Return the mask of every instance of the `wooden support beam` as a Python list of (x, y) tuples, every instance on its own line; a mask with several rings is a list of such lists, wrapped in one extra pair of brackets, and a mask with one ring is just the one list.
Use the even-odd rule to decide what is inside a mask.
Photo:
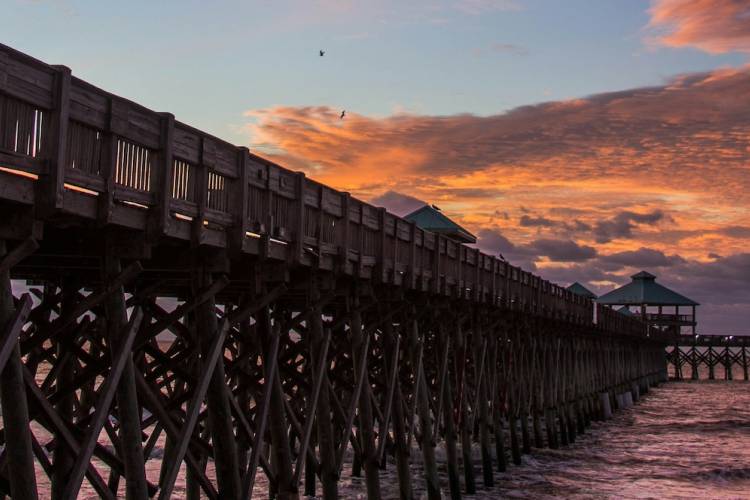
[(187, 451), (190, 438), (195, 428), (200, 410), (214, 372), (223, 352), (224, 342), (229, 326), (228, 321), (224, 319), (215, 334), (207, 351), (202, 368), (202, 373), (195, 389), (188, 408), (179, 438), (177, 440), (173, 455), (169, 457), (167, 470), (160, 484), (159, 500), (166, 500), (170, 498), (179, 469)]
[[(336, 461), (336, 452), (331, 417), (330, 391), (324, 389), (318, 396), (316, 416), (317, 424), (317, 434), (321, 466), (320, 477), (323, 488), (323, 498), (328, 499), (338, 498), (338, 473)], [(310, 318), (310, 345), (313, 363), (322, 362), (324, 364), (312, 365), (323, 370), (319, 373), (315, 373), (315, 378), (320, 377), (324, 386), (328, 386), (328, 362), (323, 353), (323, 347), (328, 344), (330, 337), (330, 329), (324, 330), (322, 320), (322, 311), (316, 307)], [(313, 302), (317, 302), (317, 297), (313, 294)], [(310, 413), (307, 418), (312, 418)], [(327, 346), (325, 350), (327, 355)]]
[[(140, 406), (138, 401), (134, 378), (135, 369), (132, 357), (132, 343), (123, 359), (122, 378), (116, 386), (117, 409), (120, 425), (118, 434), (121, 444), (122, 458), (125, 470), (126, 494), (129, 499), (145, 500), (149, 496), (146, 481), (146, 475), (141, 438), (140, 415)], [(104, 303), (106, 314), (106, 323), (108, 343), (115, 348), (110, 350), (111, 354), (122, 349), (122, 344), (126, 339), (120, 338), (120, 334), (126, 330), (127, 318), (124, 290), (122, 286), (116, 287), (112, 285), (123, 273), (119, 258), (108, 243), (104, 258), (103, 274), (107, 289), (111, 290)]]
[(302, 462), (306, 457), (312, 431), (321, 391), (325, 378), (325, 368), (327, 364), (327, 356), (330, 339), (330, 330), (325, 330), (323, 343), (318, 352), (318, 356), (312, 359), (310, 364), (317, 363), (317, 367), (311, 370), (311, 376), (313, 379), (313, 388), (310, 394), (308, 394), (308, 403), (306, 411), (307, 418), (303, 432), (300, 438), (300, 447), (295, 468), (293, 483), (297, 484), (302, 471)]
[[(29, 414), (23, 380), (22, 365), (17, 339), (22, 325), (21, 318), (29, 312), (29, 296), (24, 298), (19, 308), (15, 308), (11, 287), (9, 268), (0, 273), (0, 328), (2, 328), (2, 339), (1, 352), (4, 360), (0, 377), (0, 398), (2, 402), (2, 412), (5, 435), (5, 449), (8, 459), (7, 473), (10, 480), (10, 493), (14, 499), (33, 500), (37, 499), (37, 487), (33, 461), (34, 457), (29, 422)], [(0, 240), (0, 257), (4, 262), (7, 258), (5, 240)]]
[[(406, 444), (406, 431), (405, 427), (406, 419), (404, 412), (403, 400), (400, 381), (398, 375), (400, 360), (400, 335), (395, 331), (391, 321), (387, 321), (383, 327), (383, 333), (384, 353), (391, 376), (389, 380), (389, 390), (392, 394), (391, 409), (395, 441), (400, 497), (404, 499), (411, 499), (412, 495), (411, 475), (409, 466), (410, 458), (410, 452)], [(387, 434), (387, 424), (385, 428)]]
[(27, 238), (4, 256), (0, 261), (0, 275), (6, 272), (9, 272), (12, 267), (19, 263), (24, 259), (34, 253), (39, 247), (39, 245), (35, 239), (31, 238)]
[(86, 470), (87, 469), (105, 419), (109, 417), (111, 405), (114, 399), (116, 390), (130, 354), (136, 333), (140, 327), (143, 314), (140, 309), (135, 309), (117, 347), (117, 352), (112, 352), (112, 366), (110, 372), (101, 387), (94, 414), (88, 425), (85, 437), (82, 442), (64, 492), (64, 498), (73, 498), (78, 492)]
[[(69, 424), (63, 421), (41, 392), (35, 382), (33, 374), (25, 367), (22, 367), (23, 373), (23, 380), (27, 388), (27, 394), (30, 395), (30, 400), (40, 408), (40, 410), (50, 429), (55, 431), (76, 455), (80, 449), (78, 442), (69, 428)], [(115, 498), (95, 468), (90, 464), (87, 465), (86, 476), (89, 480), (96, 491), (102, 498), (114, 500)]]
[[(165, 446), (163, 466), (165, 466), (159, 481), (160, 487), (164, 487), (166, 476), (171, 463), (168, 459), (174, 456), (176, 448), (170, 447), (170, 443), (176, 443), (180, 442), (182, 434), (177, 426), (173, 421), (172, 417), (165, 408), (160, 398), (148, 384), (141, 373), (137, 371), (135, 380), (140, 398), (144, 402), (144, 406), (159, 417), (159, 421), (167, 433), (168, 437), (167, 446)], [(218, 493), (211, 482), (207, 479), (198, 462), (189, 449), (185, 450), (185, 460), (189, 469), (195, 477), (197, 477), (202, 488), (209, 498), (214, 499), (218, 499)], [(196, 440), (189, 436), (191, 444)]]
[(369, 389), (370, 385), (368, 369), (368, 355), (370, 335), (364, 336), (363, 333), (361, 311), (357, 304), (359, 300), (355, 299), (350, 325), (352, 340), (353, 363), (354, 371), (361, 374), (361, 384), (365, 389), (360, 388), (358, 399), (359, 419), (359, 426), (358, 435), (362, 452), (362, 461), (364, 466), (368, 499), (376, 500), (381, 498), (378, 464), (378, 458), (376, 454), (372, 409)]
[[(442, 497), (440, 488), (435, 455), (435, 442), (432, 429), (432, 416), (430, 410), (430, 401), (429, 388), (424, 371), (423, 353), (424, 347), (424, 337), (420, 341), (419, 325), (415, 316), (416, 311), (412, 309), (412, 320), (407, 323), (410, 328), (408, 335), (412, 365), (417, 365), (417, 379), (414, 396), (419, 417), (421, 433), (421, 443), (424, 473), (428, 500), (438, 500)], [(420, 352), (415, 364), (415, 352)], [(436, 421), (436, 427), (440, 423)]]
[(268, 417), (271, 398), (275, 387), (275, 379), (277, 375), (277, 360), (280, 337), (280, 330), (277, 326), (277, 330), (271, 338), (269, 349), (263, 361), (264, 366), (268, 366), (268, 375), (264, 380), (264, 388), (263, 397), (261, 401), (256, 414), (257, 428), (254, 439), (254, 443), (246, 473), (242, 482), (242, 497), (246, 498), (252, 494), (263, 437), (265, 433)]

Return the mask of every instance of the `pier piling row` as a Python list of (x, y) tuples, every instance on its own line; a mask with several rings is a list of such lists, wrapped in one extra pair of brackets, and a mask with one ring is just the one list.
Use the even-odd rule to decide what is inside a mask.
[[(76, 79), (66, 67), (48, 65), (0, 44), (0, 365), (2, 410), (0, 492), (15, 499), (37, 499), (42, 475), (48, 476), (53, 498), (75, 498), (84, 482), (103, 498), (171, 498), (180, 478), (188, 498), (248, 498), (261, 480), (272, 497), (287, 499), (310, 493), (336, 499), (342, 473), (364, 474), (368, 498), (382, 498), (381, 470), (396, 468), (400, 498), (413, 498), (416, 487), (435, 500), (446, 490), (454, 498), (493, 485), (495, 471), (503, 471), (535, 447), (569, 444), (595, 420), (604, 418), (667, 378), (664, 350), (668, 340), (636, 319), (599, 307), (595, 324), (593, 302), (495, 257), (421, 229), (396, 216), (181, 123), (168, 113), (158, 113)], [(438, 474), (436, 447), (446, 447), (448, 482)], [(481, 478), (475, 477), (471, 444), (481, 447)]]
[(745, 381), (749, 380), (748, 366), (750, 346), (750, 336), (704, 335), (695, 335), (673, 340), (667, 351), (668, 370), (672, 378), (679, 380), (696, 380), (704, 378), (711, 380), (719, 378), (726, 380), (732, 380), (738, 377)]

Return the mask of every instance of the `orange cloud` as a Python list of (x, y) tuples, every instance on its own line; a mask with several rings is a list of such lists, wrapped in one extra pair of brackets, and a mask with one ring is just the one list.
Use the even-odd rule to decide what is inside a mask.
[(660, 43), (673, 47), (693, 46), (710, 53), (722, 53), (735, 51), (750, 52), (750, 2), (743, 0), (655, 0), (650, 11), (651, 16), (650, 27), (664, 32), (657, 37)]

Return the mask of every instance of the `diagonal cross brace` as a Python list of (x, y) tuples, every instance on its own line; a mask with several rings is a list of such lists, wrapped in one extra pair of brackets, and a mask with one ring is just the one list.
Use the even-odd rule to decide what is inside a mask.
[[(84, 439), (81, 445), (64, 491), (63, 497), (73, 498), (79, 489), (85, 472), (95, 448), (99, 434), (109, 413), (120, 379), (128, 359), (132, 354), (132, 348), (136, 333), (140, 327), (143, 317), (143, 311), (138, 307), (133, 313), (126, 328), (122, 343), (118, 347), (119, 351), (115, 356), (109, 375), (103, 384), (98, 399), (95, 412), (90, 422)], [(109, 348), (115, 348), (111, 344)]]
[(190, 402), (180, 438), (174, 454), (170, 459), (169, 465), (162, 484), (158, 500), (166, 500), (170, 498), (179, 469), (187, 451), (191, 436), (197, 423), (200, 409), (208, 389), (210, 380), (217, 363), (221, 356), (224, 348), (224, 341), (229, 329), (229, 320), (223, 319), (218, 332), (211, 344), (205, 360), (204, 370)]

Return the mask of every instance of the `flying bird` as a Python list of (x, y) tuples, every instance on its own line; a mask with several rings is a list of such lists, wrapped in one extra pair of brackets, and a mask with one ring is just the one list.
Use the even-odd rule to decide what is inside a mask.
[(322, 57), (325, 55), (325, 51), (323, 50), (319, 50), (319, 54), (321, 58)]
[(343, 119), (345, 117), (346, 111), (344, 110), (342, 110), (340, 117), (340, 119)]

